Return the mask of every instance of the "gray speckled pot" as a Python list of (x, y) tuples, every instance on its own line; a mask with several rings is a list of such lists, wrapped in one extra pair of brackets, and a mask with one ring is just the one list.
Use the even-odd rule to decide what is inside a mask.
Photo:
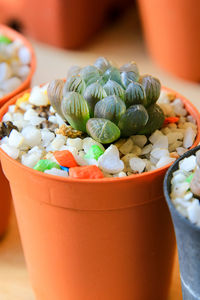
[(200, 300), (200, 228), (193, 224), (186, 218), (180, 214), (172, 203), (170, 198), (172, 173), (178, 169), (179, 161), (186, 157), (196, 153), (196, 151), (200, 149), (200, 146), (198, 146), (188, 151), (182, 156), (170, 167), (165, 176), (164, 183), (164, 192), (167, 203), (170, 210), (175, 230), (178, 248), (180, 269), (182, 286), (183, 300)]

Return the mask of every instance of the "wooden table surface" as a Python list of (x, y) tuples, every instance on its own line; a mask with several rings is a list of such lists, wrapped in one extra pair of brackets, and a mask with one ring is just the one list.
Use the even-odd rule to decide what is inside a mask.
[[(70, 51), (60, 50), (44, 45), (32, 41), (37, 55), (37, 70), (33, 82), (34, 85), (46, 82), (55, 78), (62, 78), (66, 76), (67, 70), (70, 66), (74, 64), (83, 66), (84, 65), (93, 63), (97, 56), (105, 56), (121, 64), (134, 59), (138, 63), (141, 73), (149, 73), (159, 77), (163, 85), (170, 87), (185, 95), (188, 98), (200, 109), (200, 85), (188, 82), (178, 79), (163, 71), (151, 60), (146, 51), (138, 27), (138, 22), (133, 11), (130, 10), (126, 16), (117, 23), (113, 25), (108, 29), (102, 32), (86, 47), (79, 51)], [(0, 243), (0, 300), (34, 300), (34, 296), (30, 285), (21, 246), (14, 213), (12, 213), (10, 227), (6, 236)], [(160, 299), (163, 300), (182, 300), (179, 276), (178, 265), (178, 260), (176, 256), (174, 268), (173, 278), (171, 286), (169, 299)]]

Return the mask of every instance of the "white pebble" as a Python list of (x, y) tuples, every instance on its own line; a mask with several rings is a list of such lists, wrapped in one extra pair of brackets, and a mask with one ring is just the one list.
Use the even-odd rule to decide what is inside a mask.
[(9, 137), (8, 141), (9, 145), (16, 148), (20, 148), (20, 147), (23, 143), (24, 142), (24, 138), (22, 134), (16, 130), (14, 129), (13, 129), (10, 134)]
[(136, 157), (132, 157), (134, 158), (131, 158), (129, 162), (131, 169), (135, 172), (142, 173), (144, 170), (146, 166), (146, 164), (144, 160), (140, 158)]
[(179, 156), (182, 156), (187, 150), (185, 148), (181, 147), (177, 147), (176, 150)]
[(2, 82), (10, 78), (12, 74), (12, 71), (10, 67), (6, 62), (2, 62), (1, 64), (0, 62), (0, 82)]
[(155, 148), (151, 151), (151, 155), (158, 160), (162, 157), (169, 156), (169, 152), (168, 149), (156, 148)]
[(13, 117), (11, 113), (9, 112), (7, 112), (3, 117), (2, 121), (4, 122), (8, 122), (8, 121), (12, 122), (13, 121)]
[(188, 216), (191, 222), (196, 223), (198, 225), (200, 225), (200, 207), (199, 200), (195, 199), (189, 207), (187, 208)]
[(39, 106), (47, 106), (49, 102), (47, 94), (46, 94), (42, 91), (40, 87), (36, 86), (32, 89), (29, 99), (29, 102), (34, 105)]
[(101, 144), (94, 140), (90, 137), (87, 137), (83, 139), (83, 148), (85, 152), (86, 153), (87, 153), (92, 145), (98, 145), (104, 152), (105, 150), (102, 144)]
[(174, 186), (173, 186), (171, 195), (173, 195), (171, 196), (175, 198), (178, 197), (183, 197), (185, 193), (189, 190), (190, 186), (191, 185), (187, 182), (182, 182), (180, 183), (179, 183)]
[(68, 177), (68, 172), (66, 171), (55, 168), (53, 168), (49, 170), (45, 170), (44, 173), (48, 174), (53, 175), (64, 177)]
[(19, 87), (17, 86), (20, 86), (22, 82), (18, 77), (13, 77), (11, 78), (10, 78), (0, 83), (0, 89), (1, 89), (7, 93), (9, 93), (13, 91)]
[(184, 137), (183, 144), (184, 148), (189, 148), (193, 145), (196, 135), (195, 131), (190, 127), (188, 127), (185, 132)]
[(182, 170), (189, 172), (195, 169), (196, 165), (196, 156), (194, 155), (189, 156), (191, 157), (185, 158), (179, 162), (179, 168)]
[(20, 152), (18, 151), (20, 150), (7, 144), (3, 144), (0, 146), (2, 149), (2, 150), (6, 152), (11, 158), (16, 159), (18, 158)]
[(41, 142), (41, 135), (40, 130), (35, 127), (30, 125), (31, 126), (28, 126), (24, 128), (23, 128), (22, 132), (21, 132), (25, 139), (25, 142), (28, 146), (33, 147), (40, 144)]
[(32, 109), (28, 109), (24, 114), (24, 120), (30, 121), (32, 117), (38, 117), (38, 114), (34, 109), (30, 108)]
[(162, 132), (158, 130), (157, 130), (149, 137), (149, 141), (153, 144), (158, 140), (159, 137), (160, 139), (160, 136), (163, 136)]
[(64, 147), (65, 141), (65, 137), (60, 135), (57, 135), (53, 141), (52, 141), (50, 145), (52, 146), (50, 147), (54, 150), (52, 151), (59, 150), (63, 145)]
[(161, 157), (159, 161), (157, 162), (156, 167), (159, 168), (160, 168), (175, 161), (177, 159), (173, 158), (169, 157), (170, 156), (164, 156), (166, 157)]
[(37, 152), (32, 152), (30, 153), (31, 152), (27, 153), (23, 155), (22, 154), (21, 160), (22, 164), (28, 167), (33, 168), (34, 168), (34, 167), (41, 158), (41, 154)]
[(21, 46), (18, 52), (18, 55), (21, 63), (25, 65), (28, 64), (30, 64), (31, 60), (31, 54), (29, 50), (26, 46), (22, 46), (22, 48)]
[(73, 138), (75, 139), (71, 138), (68, 138), (67, 140), (67, 144), (68, 146), (72, 146), (76, 148), (78, 151), (82, 149), (83, 149), (83, 140), (80, 138)]
[(160, 134), (160, 138), (159, 136), (154, 144), (153, 142), (153, 148), (163, 148), (168, 149), (168, 140), (167, 136), (161, 135)]
[(151, 145), (153, 144), (149, 144), (147, 145), (142, 149), (141, 154), (141, 155), (145, 155), (151, 152), (153, 146)]
[(45, 128), (41, 130), (41, 133), (42, 143), (44, 147), (48, 146), (53, 139), (55, 138), (55, 134), (47, 129), (48, 128)]
[(120, 160), (118, 148), (114, 145), (110, 145), (105, 151), (99, 158), (98, 160), (99, 168), (101, 169), (105, 172), (113, 174), (121, 172), (124, 168), (124, 164), (122, 160)]

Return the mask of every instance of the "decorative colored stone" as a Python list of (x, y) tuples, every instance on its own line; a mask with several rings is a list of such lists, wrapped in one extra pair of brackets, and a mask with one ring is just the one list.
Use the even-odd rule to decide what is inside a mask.
[(67, 167), (60, 166), (61, 170), (69, 172), (69, 168)]
[(73, 178), (82, 179), (97, 179), (104, 178), (104, 176), (102, 172), (97, 166), (93, 165), (86, 165), (88, 166), (84, 166), (74, 167), (69, 169), (69, 176)]
[(55, 168), (60, 169), (60, 167), (57, 163), (50, 160), (44, 159), (41, 160), (40, 159), (36, 165), (35, 164), (34, 170), (40, 171), (43, 172), (46, 170), (51, 170), (49, 169)]
[(13, 41), (11, 40), (7, 37), (3, 35), (0, 35), (0, 43), (5, 44), (9, 44)]
[(94, 158), (92, 159), (98, 160), (98, 158), (105, 152), (97, 145), (92, 145), (89, 150), (85, 156), (85, 158)]
[(191, 183), (192, 180), (194, 176), (194, 173), (191, 174), (191, 175), (187, 177), (185, 181), (189, 183)]
[(78, 166), (78, 165), (72, 153), (68, 150), (65, 150), (61, 151), (56, 151), (53, 153), (56, 160), (61, 166), (69, 168)]

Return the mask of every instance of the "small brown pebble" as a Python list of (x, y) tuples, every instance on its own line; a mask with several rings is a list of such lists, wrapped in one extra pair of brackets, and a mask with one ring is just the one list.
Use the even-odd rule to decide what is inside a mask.
[(120, 139), (113, 144), (119, 149), (127, 140), (128, 139)]
[(177, 152), (171, 152), (170, 155), (170, 157), (178, 159), (176, 158), (179, 158), (179, 156)]
[(20, 113), (24, 114), (25, 111), (24, 110), (20, 108), (16, 105), (14, 111), (16, 113)]
[(11, 131), (14, 129), (18, 131), (18, 129), (12, 122), (8, 121), (9, 122), (0, 122), (0, 138), (2, 138), (6, 136), (9, 136)]
[(190, 185), (190, 188), (192, 192), (195, 196), (199, 198), (200, 196), (200, 169), (197, 169), (195, 172)]
[(84, 136), (84, 133), (81, 131), (73, 129), (73, 127), (69, 125), (64, 124), (62, 125), (61, 125), (59, 129), (56, 130), (56, 134), (60, 134), (67, 137), (73, 138), (80, 137)]
[(167, 96), (170, 101), (174, 101), (176, 98), (176, 94), (174, 93), (167, 93)]

